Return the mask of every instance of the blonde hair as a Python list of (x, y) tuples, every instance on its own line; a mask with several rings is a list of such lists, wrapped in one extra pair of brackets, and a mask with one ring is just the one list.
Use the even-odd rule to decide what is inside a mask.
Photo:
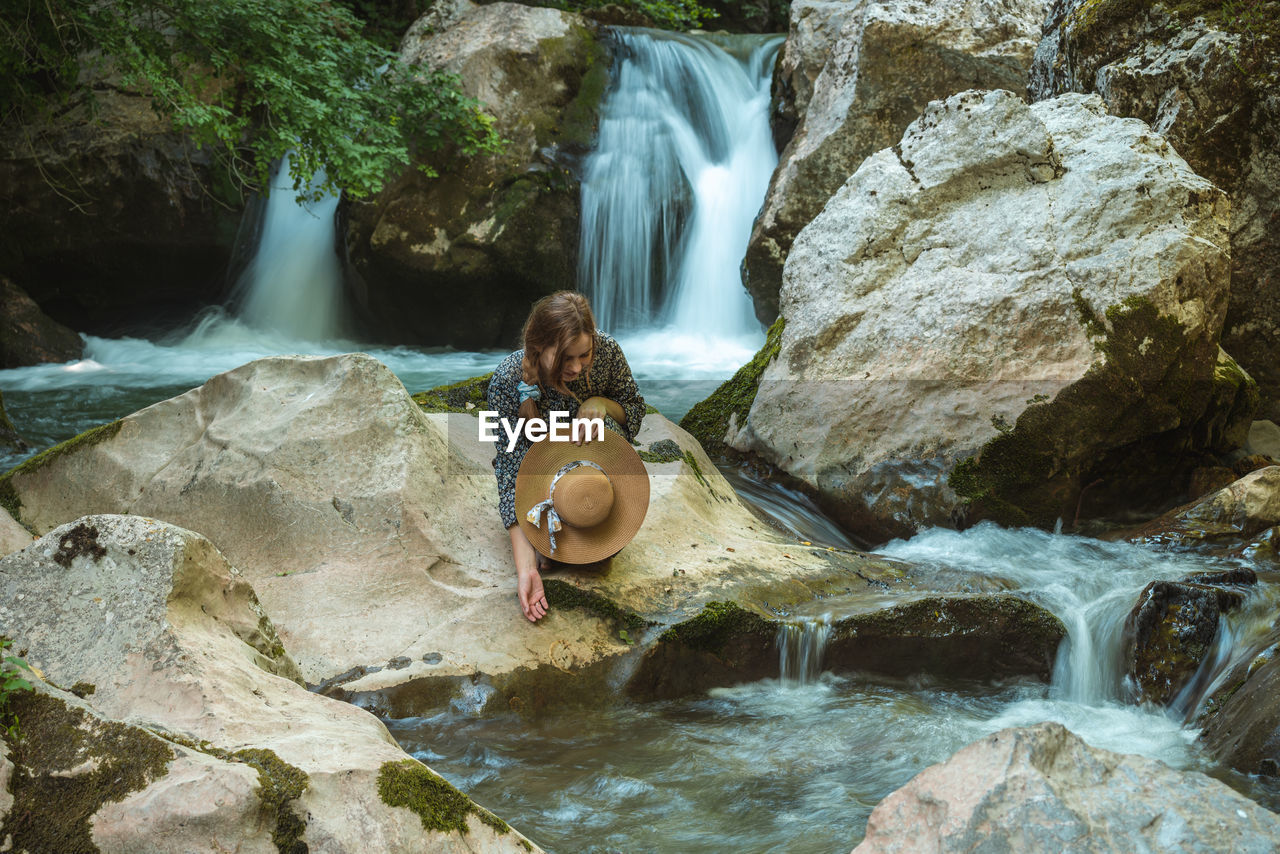
[[(594, 356), (596, 325), (588, 301), (582, 294), (572, 291), (559, 291), (540, 299), (534, 304), (526, 321), (522, 334), (524, 349), (522, 371), (525, 382), (555, 389), (565, 395), (575, 397), (563, 383), (562, 374), (566, 348), (583, 334), (587, 336)], [(541, 357), (550, 349), (556, 353), (549, 371), (545, 367)]]

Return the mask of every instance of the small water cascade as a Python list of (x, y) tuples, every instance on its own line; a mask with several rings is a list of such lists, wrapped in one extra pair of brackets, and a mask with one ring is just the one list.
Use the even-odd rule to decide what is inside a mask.
[(810, 684), (817, 680), (822, 671), (822, 659), (832, 629), (830, 614), (818, 619), (780, 625), (776, 642), (779, 650), (780, 676), (783, 683), (798, 685)]
[(716, 338), (760, 337), (760, 329), (739, 273), (754, 218), (777, 160), (768, 123), (770, 75), (782, 37), (736, 37), (722, 45), (707, 37), (622, 29), (616, 31), (618, 58), (615, 83), (604, 104), (596, 150), (588, 160), (582, 184), (582, 216), (579, 287), (589, 295), (601, 326), (614, 331), (665, 324), (677, 333)]

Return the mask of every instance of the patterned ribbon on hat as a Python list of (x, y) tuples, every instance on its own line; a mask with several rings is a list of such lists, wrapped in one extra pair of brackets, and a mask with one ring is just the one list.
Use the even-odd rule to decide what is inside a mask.
[(555, 532), (562, 530), (562, 522), (554, 507), (553, 498), (556, 485), (563, 476), (574, 469), (581, 466), (588, 466), (598, 470), (608, 478), (607, 473), (597, 463), (587, 460), (576, 460), (561, 467), (553, 477), (549, 489), (548, 498), (534, 505), (526, 514), (526, 519), (537, 528), (541, 528), (541, 518), (544, 511), (547, 515), (550, 550), (553, 555), (556, 548)]

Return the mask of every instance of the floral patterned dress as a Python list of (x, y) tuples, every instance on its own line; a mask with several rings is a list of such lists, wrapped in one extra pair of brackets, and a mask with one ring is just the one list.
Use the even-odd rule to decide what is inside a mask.
[[(605, 418), (605, 425), (632, 442), (639, 431), (646, 407), (621, 348), (610, 335), (597, 331), (591, 367), (566, 386), (577, 398), (563, 396), (556, 389), (540, 386), (541, 397), (538, 403), (541, 417), (547, 418), (551, 411), (568, 411), (570, 419), (575, 416), (582, 401), (594, 396), (611, 399), (621, 405), (626, 417), (626, 425), (620, 425), (611, 418)], [(522, 432), (514, 449), (508, 453), (506, 433), (499, 428), (493, 463), (497, 478), (500, 513), (504, 527), (515, 525), (514, 495), (517, 472), (531, 444)], [(523, 348), (506, 357), (495, 370), (488, 387), (487, 398), (488, 408), (514, 425), (518, 417), (519, 401), (518, 386), (522, 379)]]

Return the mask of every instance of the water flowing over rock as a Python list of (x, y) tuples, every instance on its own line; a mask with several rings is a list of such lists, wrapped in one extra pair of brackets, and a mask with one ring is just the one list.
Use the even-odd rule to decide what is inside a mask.
[(1070, 95), (1028, 106), (1011, 93), (970, 91), (932, 104), (894, 146), (869, 158), (798, 238), (786, 265), (780, 354), (764, 371), (745, 427), (731, 441), (811, 484), (840, 522), (874, 541), (907, 534), (924, 525), (952, 525), (989, 517), (1006, 524), (1043, 526), (1166, 501), (1181, 493), (1193, 451), (1225, 452), (1247, 430), (1249, 378), (1220, 355), (1217, 339), (1228, 297), (1225, 195), (1191, 171), (1165, 140), (1138, 121), (1108, 117), (1098, 96)]
[(0, 275), (0, 369), (7, 369), (49, 362), (63, 362), (80, 358), (85, 345), (78, 334), (44, 314), (27, 293), (6, 277)]
[(788, 126), (797, 126), (783, 152), (752, 234), (744, 266), (746, 284), (755, 301), (758, 318), (767, 325), (777, 314), (783, 264), (795, 238), (868, 155), (895, 143), (929, 102), (971, 88), (1021, 89), (1043, 19), (1044, 0), (951, 0), (924, 4), (887, 0), (864, 0), (856, 3), (802, 0), (791, 5), (790, 31), (775, 73), (775, 129), (786, 138)]
[(199, 149), (153, 111), (149, 97), (117, 91), (110, 81), (96, 81), (94, 103), (76, 102), (47, 124), (11, 129), (0, 139), (0, 267), (15, 278), (48, 315), (80, 331), (102, 333), (138, 323), (138, 319), (185, 318), (198, 307), (219, 302), (243, 203), (227, 181), (215, 171), (209, 151)]
[(505, 346), (516, 339), (532, 299), (555, 290), (575, 287), (578, 243), (578, 162), (591, 143), (599, 102), (607, 85), (609, 60), (604, 47), (583, 18), (559, 10), (504, 3), (481, 6), (458, 2), (433, 11), (411, 27), (401, 46), (402, 59), (459, 74), (464, 93), (479, 100), (495, 120), (494, 128), (507, 143), (503, 152), (446, 167), (431, 155), (420, 162), (438, 167), (441, 176), (430, 179), (413, 165), (371, 200), (349, 205), (347, 243), (351, 265), (358, 274), (356, 297), (382, 334), (394, 339), (473, 347)]
[(1280, 625), (1262, 641), (1260, 650), (1253, 658), (1243, 661), (1220, 679), (1198, 722), (1203, 726), (1200, 739), (1209, 754), (1224, 764), (1247, 774), (1260, 774), (1270, 777), (1280, 776)]
[(1058, 723), (1044, 723), (1032, 727), (1002, 730), (966, 747), (944, 763), (930, 767), (881, 802), (871, 814), (864, 841), (853, 850), (859, 854), (887, 854), (891, 852), (1066, 851), (1126, 854), (1136, 851), (1234, 851), (1261, 854), (1280, 846), (1280, 818), (1227, 786), (1200, 773), (1175, 771), (1159, 761), (1092, 748)]
[[(332, 852), (449, 850), (521, 851), (520, 836), (402, 752), (377, 718), (353, 706), (310, 693), (247, 582), (205, 538), (189, 531), (139, 516), (87, 516), (56, 529), (25, 550), (0, 560), (0, 628), (51, 685), (68, 686), (71, 694), (47, 688), (19, 697), (18, 712), (25, 737), (15, 745), (15, 824), (5, 824), (21, 850), (87, 850), (69, 840), (91, 837), (101, 850), (223, 850), (213, 840), (244, 840), (243, 850), (293, 850), (296, 843)], [(432, 804), (419, 816), (386, 780), (398, 776), (417, 780), (418, 802), (434, 793), (447, 808)], [(51, 798), (50, 779), (77, 778), (76, 798)], [(66, 834), (64, 846), (28, 843), (56, 833)]]
[(1036, 51), (1029, 89), (1032, 98), (1041, 99), (1070, 91), (1099, 93), (1111, 114), (1141, 118), (1166, 137), (1193, 169), (1227, 192), (1231, 200), (1231, 294), (1222, 344), (1258, 382), (1264, 398), (1264, 417), (1280, 416), (1280, 199), (1274, 191), (1280, 178), (1280, 94), (1274, 82), (1280, 70), (1280, 33), (1275, 30), (1275, 11), (1262, 4), (1246, 4), (1232, 11), (1209, 4), (1139, 6), (1117, 1), (1055, 0), (1049, 11), (1044, 37)]
[(1245, 600), (1242, 592), (1214, 585), (1172, 581), (1157, 581), (1147, 585), (1126, 621), (1125, 658), (1128, 662), (1128, 674), (1139, 701), (1178, 706), (1179, 695), (1186, 689), (1211, 650), (1219, 629), (1219, 619), (1223, 613), (1239, 606)]
[[(677, 446), (648, 464), (652, 504), (637, 538), (605, 566), (560, 568), (545, 579), (552, 612), (536, 625), (524, 619), (516, 605), (509, 541), (497, 515), (491, 443), (478, 441), (477, 418), (467, 412), (426, 414), (417, 407), (388, 368), (367, 356), (267, 358), (213, 378), (202, 387), (97, 429), (0, 479), (0, 499), (18, 510), (21, 521), (42, 532), (91, 512), (151, 515), (204, 534), (249, 578), (308, 682), (402, 717), (462, 697), (481, 706), (494, 701), (533, 711), (545, 705), (598, 702), (618, 690), (611, 670), (654, 642), (662, 629), (696, 619), (711, 603), (732, 601), (764, 620), (778, 620), (774, 612), (838, 593), (851, 614), (877, 612), (935, 591), (972, 590), (972, 578), (924, 571), (871, 555), (813, 546), (774, 533), (745, 507), (694, 440), (655, 412), (647, 416), (638, 438), (642, 448)], [(957, 622), (983, 632), (981, 619)]]

